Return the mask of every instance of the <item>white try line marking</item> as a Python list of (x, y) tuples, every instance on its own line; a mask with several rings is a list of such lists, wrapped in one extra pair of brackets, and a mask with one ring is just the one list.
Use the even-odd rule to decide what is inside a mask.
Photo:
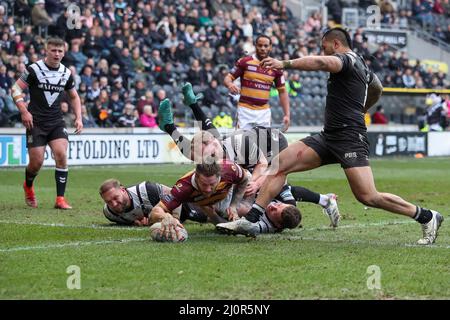
[(91, 225), (68, 225), (61, 223), (51, 223), (35, 222), (13, 221), (4, 220), (0, 220), (0, 224), (11, 224), (24, 225), (41, 226), (50, 227), (73, 228), (84, 228), (88, 229), (109, 230), (118, 230), (137, 231), (141, 231), (146, 229), (142, 227), (120, 226), (113, 226), (115, 225), (107, 226), (93, 224)]
[(25, 246), (8, 248), (0, 249), (0, 252), (15, 252), (19, 251), (42, 250), (69, 247), (85, 246), (92, 245), (118, 244), (130, 243), (131, 242), (150, 241), (149, 239), (141, 238), (129, 238), (125, 239), (111, 240), (89, 241), (81, 241), (73, 242), (58, 244), (52, 244), (33, 246)]
[[(379, 222), (373, 223), (344, 225), (340, 226), (335, 230), (329, 227), (301, 228), (293, 230), (280, 234), (265, 234), (257, 237), (258, 240), (298, 240), (328, 242), (336, 242), (352, 244), (367, 244), (379, 246), (425, 247), (430, 248), (440, 248), (449, 249), (450, 245), (444, 245), (434, 244), (431, 246), (425, 246), (412, 243), (406, 243), (385, 242), (370, 240), (352, 240), (340, 238), (334, 239), (319, 237), (306, 237), (302, 235), (292, 233), (312, 231), (329, 230), (338, 232), (341, 229), (380, 227), (393, 225), (414, 224), (418, 222), (410, 220), (395, 220), (391, 221)], [(8, 252), (33, 250), (59, 248), (73, 246), (111, 244), (115, 244), (149, 240), (149, 238), (129, 238), (127, 239), (91, 241), (83, 241), (59, 244), (54, 244), (35, 246), (4, 248), (0, 248), (0, 252)], [(59, 223), (44, 223), (34, 222), (12, 221), (4, 221), (0, 220), (0, 224), (7, 224), (28, 225), (52, 227), (73, 228), (99, 229), (114, 230), (141, 231), (145, 231), (148, 229), (141, 227), (121, 227), (94, 225), (67, 225)], [(216, 233), (191, 234), (190, 238), (208, 238), (221, 236)]]
[(338, 243), (356, 245), (362, 244), (363, 245), (386, 246), (416, 247), (424, 248), (437, 249), (450, 249), (450, 245), (442, 245), (438, 244), (428, 245), (421, 245), (414, 243), (389, 242), (374, 240), (362, 240), (348, 239), (340, 238), (328, 239), (321, 237), (307, 237), (299, 235), (286, 235), (283, 238), (278, 235), (264, 235), (258, 238), (261, 239), (266, 238), (272, 240), (276, 239), (281, 240), (284, 238), (287, 240), (299, 240), (312, 241), (334, 243)]
[[(94, 224), (90, 225), (68, 225), (61, 223), (52, 223), (36, 222), (18, 221), (0, 220), (0, 224), (11, 224), (24, 225), (41, 226), (50, 227), (73, 228), (81, 228), (99, 230), (118, 230), (135, 231), (139, 231), (148, 230), (144, 227), (130, 226), (106, 226)], [(388, 221), (371, 223), (361, 224), (356, 224), (342, 225), (334, 230), (330, 227), (325, 226), (319, 227), (308, 228), (304, 228), (298, 229), (304, 231), (314, 231), (327, 230), (336, 231), (340, 229), (363, 228), (385, 226), (394, 225), (411, 224), (418, 223), (411, 220), (394, 220), (392, 221)]]

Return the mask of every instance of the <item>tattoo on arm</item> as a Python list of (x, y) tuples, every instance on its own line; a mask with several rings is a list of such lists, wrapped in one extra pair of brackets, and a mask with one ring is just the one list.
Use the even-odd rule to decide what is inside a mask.
[(245, 171), (245, 175), (243, 179), (240, 184), (235, 185), (235, 187), (233, 191), (232, 199), (230, 204), (231, 208), (232, 206), (237, 207), (237, 206), (242, 199), (244, 195), (247, 185), (251, 178), (250, 174), (246, 169)]
[(366, 113), (372, 106), (376, 104), (376, 103), (380, 98), (382, 94), (383, 88), (381, 82), (378, 77), (374, 74), (373, 73), (373, 78), (368, 87), (367, 97), (366, 102), (364, 108), (364, 113)]

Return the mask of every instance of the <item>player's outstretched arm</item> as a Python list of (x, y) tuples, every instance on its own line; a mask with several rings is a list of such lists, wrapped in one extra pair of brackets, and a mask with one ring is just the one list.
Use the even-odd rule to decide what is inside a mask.
[(342, 67), (342, 61), (338, 57), (332, 56), (308, 56), (292, 60), (279, 60), (272, 58), (266, 58), (261, 61), (261, 66), (265, 68), (282, 69), (294, 69), (306, 71), (324, 71), (332, 73), (336, 73), (341, 71)]

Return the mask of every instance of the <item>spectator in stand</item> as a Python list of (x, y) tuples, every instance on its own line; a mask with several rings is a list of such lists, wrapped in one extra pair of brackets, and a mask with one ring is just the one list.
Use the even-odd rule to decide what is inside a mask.
[(328, 9), (328, 13), (331, 17), (331, 18), (335, 23), (336, 24), (341, 24), (342, 13), (342, 9), (341, 5), (340, 0), (329, 0), (326, 4), (326, 5)]
[(5, 65), (1, 65), (0, 68), (0, 87), (4, 89), (8, 95), (9, 93), (10, 95), (10, 90), (14, 82), (12, 78), (11, 79), (7, 73), (7, 68)]
[(94, 128), (99, 126), (96, 123), (94, 118), (88, 111), (85, 104), (83, 102), (81, 105), (82, 121), (84, 129), (85, 128)]
[(138, 118), (133, 105), (129, 103), (128, 102), (123, 110), (123, 114), (120, 117), (117, 122), (119, 127), (135, 127), (139, 126)]
[(167, 95), (165, 90), (163, 89), (159, 89), (156, 93), (156, 97), (155, 101), (157, 106), (159, 106), (160, 102), (161, 102), (168, 97), (167, 96)]
[(139, 120), (141, 126), (144, 127), (154, 128), (157, 127), (157, 121), (156, 123), (157, 113), (153, 111), (153, 107), (150, 105), (145, 105), (143, 108), (143, 113), (140, 115)]
[(402, 77), (403, 87), (410, 88), (414, 88), (416, 84), (415, 80), (412, 74), (412, 68), (408, 67)]
[(110, 118), (113, 123), (116, 122), (123, 113), (124, 108), (125, 104), (124, 105), (123, 99), (120, 98), (120, 95), (118, 91), (112, 91), (110, 101), (109, 99), (108, 107), (108, 111), (110, 115)]
[(199, 60), (195, 59), (192, 63), (191, 67), (188, 72), (187, 77), (187, 81), (191, 83), (193, 86), (198, 85), (204, 85), (206, 82), (206, 76), (202, 67), (200, 64)]
[(140, 98), (137, 103), (137, 110), (140, 116), (143, 112), (143, 109), (145, 105), (151, 105), (153, 109), (153, 112), (156, 112), (157, 108), (156, 102), (155, 101), (153, 92), (150, 90), (146, 90), (145, 95), (140, 97)]
[(231, 116), (225, 112), (223, 111), (221, 111), (217, 116), (213, 118), (213, 126), (217, 128), (229, 128), (229, 129), (233, 128), (233, 120)]
[(117, 64), (112, 64), (110, 70), (110, 72), (108, 76), (108, 85), (112, 87), (114, 86), (114, 83), (115, 81), (121, 79), (119, 80), (123, 81), (122, 74), (121, 76), (120, 70), (120, 66)]
[(204, 91), (204, 97), (202, 101), (202, 103), (206, 106), (210, 107), (213, 105), (220, 107), (226, 105), (225, 98), (221, 95), (217, 89), (218, 85), (217, 79), (213, 79), (209, 84), (209, 88), (208, 89)]
[(63, 101), (61, 103), (61, 107), (62, 117), (64, 121), (67, 128), (72, 128), (74, 127), (73, 122), (74, 124), (75, 115), (71, 112), (70, 111), (69, 105), (67, 102)]
[(378, 105), (376, 111), (372, 116), (372, 123), (375, 124), (388, 124), (389, 121), (388, 120), (384, 112), (384, 109), (382, 105)]
[(80, 73), (82, 69), (86, 62), (87, 58), (80, 50), (80, 45), (79, 40), (73, 40), (71, 46), (71, 50), (67, 53), (68, 59), (74, 60), (74, 64), (78, 73)]
[(88, 87), (92, 87), (93, 82), (94, 80), (92, 75), (93, 71), (92, 67), (88, 65), (85, 65), (82, 70), (82, 73), (80, 77), (81, 78), (81, 82), (85, 84)]
[(395, 72), (395, 73), (392, 79), (393, 85), (395, 87), (400, 88), (404, 87), (402, 70), (399, 67)]
[(177, 83), (176, 75), (173, 71), (173, 67), (172, 63), (168, 62), (169, 63), (166, 63), (163, 70), (157, 75), (156, 80), (157, 84), (162, 85), (166, 85), (175, 86)]
[(444, 10), (444, 14), (448, 17), (450, 17), (450, 1), (448, 0), (442, 0), (442, 6)]
[(442, 1), (440, 0), (434, 0), (434, 4), (432, 10), (433, 13), (438, 14), (440, 15), (445, 13), (445, 10), (442, 4)]
[(146, 87), (146, 83), (142, 80), (137, 80), (135, 84), (135, 87), (133, 91), (133, 97), (135, 104), (141, 97), (145, 96), (145, 95), (147, 91)]
[(37, 0), (32, 10), (31, 15), (33, 25), (38, 26), (44, 26), (44, 27), (48, 26), (54, 22), (47, 12), (45, 8), (45, 0)]

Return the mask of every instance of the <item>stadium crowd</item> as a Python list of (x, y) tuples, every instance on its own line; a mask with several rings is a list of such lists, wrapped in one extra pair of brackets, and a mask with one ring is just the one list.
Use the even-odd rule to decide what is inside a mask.
[[(314, 11), (304, 22), (295, 16), (282, 1), (248, 0), (189, 0), (167, 1), (83, 0), (77, 1), (80, 17), (65, 8), (70, 5), (70, 1), (42, 0), (20, 0), (16, 1), (3, 1), (10, 6), (0, 6), (0, 22), (2, 26), (0, 37), (0, 126), (21, 126), (19, 114), (10, 96), (11, 86), (28, 65), (43, 57), (43, 42), (47, 35), (57, 35), (67, 42), (67, 51), (62, 63), (71, 68), (82, 103), (83, 121), (85, 127), (157, 127), (157, 107), (164, 98), (171, 97), (174, 101), (174, 109), (182, 113), (181, 96), (177, 96), (175, 89), (187, 80), (206, 95), (202, 103), (214, 111), (213, 117), (221, 112), (231, 114), (235, 108), (235, 102), (223, 85), (223, 79), (240, 56), (252, 52), (255, 35), (263, 33), (271, 37), (273, 44), (272, 56), (289, 59), (320, 53), (320, 34), (324, 27), (320, 13)], [(360, 28), (355, 34), (353, 44), (356, 50), (363, 55), (387, 86), (419, 88), (423, 87), (444, 88), (449, 87), (444, 72), (435, 73), (423, 67), (419, 61), (411, 67), (407, 54), (382, 45), (374, 52), (370, 52), (363, 32)], [(434, 4), (431, 8), (434, 13), (448, 16), (448, 0), (425, 1), (417, 0), (413, 4), (421, 4), (422, 11), (417, 11), (411, 3), (411, 10), (389, 9), (390, 0), (381, 0), (383, 20), (403, 21), (407, 24), (412, 19), (427, 21), (422, 7)], [(294, 99), (302, 97), (301, 82), (297, 73), (289, 73), (289, 93)], [(339, 23), (339, 10), (344, 4), (338, 0), (329, 0), (327, 4), (331, 19)], [(67, 124), (72, 126), (73, 116), (67, 101), (62, 107)], [(441, 35), (448, 37), (450, 33), (450, 23), (447, 31), (443, 31)], [(375, 1), (360, 1), (362, 6), (369, 5)]]

